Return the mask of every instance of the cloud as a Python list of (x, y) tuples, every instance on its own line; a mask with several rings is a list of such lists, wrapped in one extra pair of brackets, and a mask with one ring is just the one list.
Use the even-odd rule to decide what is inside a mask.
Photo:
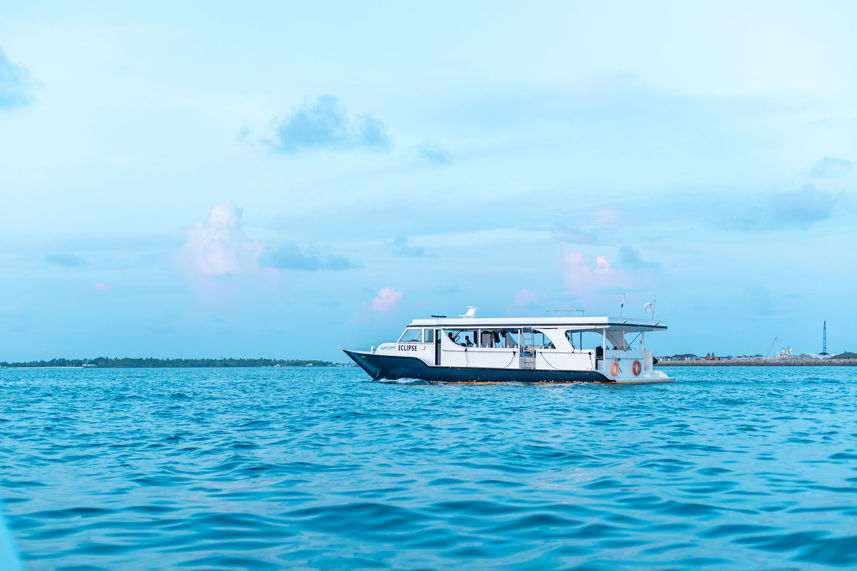
[(615, 268), (607, 257), (602, 255), (597, 255), (594, 259), (581, 251), (565, 249), (562, 259), (565, 277), (565, 285), (577, 295), (583, 295), (611, 288), (626, 286), (626, 281), (624, 274)]
[(550, 228), (556, 233), (555, 237), (560, 241), (573, 244), (602, 245), (611, 242), (610, 238), (615, 236), (615, 232), (622, 222), (622, 214), (619, 210), (612, 208), (597, 208), (590, 211), (587, 220), (576, 226), (570, 226), (567, 221), (570, 216), (563, 215), (557, 218)]
[(614, 228), (618, 226), (622, 223), (622, 214), (618, 209), (612, 208), (598, 208), (593, 210), (590, 214), (591, 219), (594, 226), (602, 228)]
[(92, 287), (93, 291), (100, 292), (107, 292), (112, 290), (114, 288), (110, 285), (105, 283), (99, 282), (100, 283), (95, 283)]
[(737, 214), (733, 213), (723, 222), (724, 226), (747, 230), (803, 229), (831, 217), (838, 199), (835, 195), (816, 189), (813, 185), (806, 185), (798, 190), (773, 192), (744, 206)]
[(33, 80), (28, 70), (20, 66), (13, 64), (7, 57), (4, 52), (0, 48), (0, 109), (24, 106), (32, 102), (34, 98), (32, 92)]
[(403, 296), (403, 292), (390, 287), (382, 287), (375, 298), (369, 303), (369, 309), (374, 311), (385, 312), (393, 309), (396, 307)]
[(80, 257), (72, 254), (52, 254), (45, 256), (45, 261), (53, 265), (64, 267), (79, 267), (87, 265), (86, 261)]
[(360, 267), (343, 256), (327, 254), (318, 246), (303, 248), (287, 243), (275, 248), (268, 247), (264, 242), (250, 239), (245, 233), (241, 226), (242, 209), (230, 200), (212, 207), (208, 220), (199, 222), (187, 229), (187, 240), (179, 253), (179, 259), (191, 274), (199, 276), (233, 276), (257, 273), (262, 266), (280, 270), (327, 271), (338, 271)]
[(421, 247), (411, 244), (407, 237), (400, 237), (388, 243), (392, 253), (400, 256), (417, 257), (425, 257), (426, 255), (425, 250)]
[(276, 119), (273, 123), (274, 131), (273, 140), (264, 141), (273, 149), (286, 154), (293, 154), (306, 149), (366, 149), (376, 151), (384, 151), (390, 148), (391, 141), (382, 122), (368, 115), (362, 115), (355, 118), (349, 117), (344, 104), (334, 95), (321, 95), (312, 103), (307, 103), (292, 115), (284, 119)]
[(275, 250), (269, 250), (259, 259), (262, 265), (279, 269), (313, 271), (329, 270), (334, 271), (348, 270), (359, 266), (342, 256), (325, 254), (317, 247), (313, 247), (308, 250), (303, 250), (295, 244), (284, 244)]
[(513, 305), (519, 307), (534, 307), (542, 303), (543, 297), (523, 287), (515, 296), (513, 300)]
[(607, 244), (606, 240), (602, 237), (598, 231), (593, 231), (582, 229), (568, 228), (564, 228), (556, 235), (556, 239), (562, 242), (573, 244), (600, 245)]
[(660, 263), (644, 260), (643, 260), (639, 251), (630, 246), (621, 246), (619, 253), (619, 266), (630, 269), (637, 269), (656, 268), (660, 266)]
[(845, 159), (836, 157), (826, 156), (819, 160), (810, 170), (810, 176), (814, 178), (837, 178), (846, 175), (850, 173), (854, 165), (852, 161)]
[(212, 207), (208, 220), (198, 222), (186, 230), (187, 241), (180, 251), (180, 256), (188, 269), (193, 273), (205, 276), (239, 275), (256, 271), (258, 267), (258, 260), (264, 249), (263, 243), (248, 239), (241, 227), (242, 209), (229, 200)]
[(417, 155), (421, 158), (429, 162), (437, 164), (446, 164), (450, 162), (451, 158), (450, 153), (442, 145), (433, 142), (427, 139), (424, 142), (417, 146)]

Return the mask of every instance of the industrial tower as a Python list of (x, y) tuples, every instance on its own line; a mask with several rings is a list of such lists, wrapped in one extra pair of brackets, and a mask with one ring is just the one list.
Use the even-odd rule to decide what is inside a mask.
[(824, 321), (823, 330), (823, 349), (820, 355), (828, 355), (827, 348), (827, 338), (826, 340), (827, 335), (826, 320)]

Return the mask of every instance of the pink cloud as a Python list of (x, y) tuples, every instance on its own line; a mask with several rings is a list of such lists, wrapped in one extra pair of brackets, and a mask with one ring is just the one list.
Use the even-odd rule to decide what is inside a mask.
[(606, 256), (598, 255), (594, 259), (579, 250), (572, 250), (566, 249), (562, 258), (565, 276), (565, 285), (575, 293), (579, 295), (589, 294), (606, 288), (627, 286), (627, 280), (623, 272), (614, 268), (611, 262)]
[(369, 307), (370, 310), (382, 312), (390, 310), (396, 307), (403, 295), (403, 291), (398, 291), (391, 287), (382, 287), (376, 297), (370, 302)]
[(112, 286), (109, 285), (105, 283), (102, 283), (98, 282), (100, 283), (95, 283), (92, 287), (93, 290), (99, 292), (104, 292), (109, 291), (113, 289)]
[(242, 209), (229, 200), (214, 206), (211, 210), (208, 220), (199, 222), (187, 229), (187, 240), (181, 251), (181, 257), (186, 266), (192, 273), (205, 276), (236, 275), (251, 273), (258, 269), (258, 259), (264, 249), (264, 245), (247, 237), (241, 227)]

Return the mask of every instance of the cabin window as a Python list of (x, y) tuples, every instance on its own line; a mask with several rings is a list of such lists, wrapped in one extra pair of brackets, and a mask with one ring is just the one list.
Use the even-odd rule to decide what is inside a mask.
[(582, 332), (571, 330), (566, 330), (565, 335), (573, 349), (577, 348), (578, 349), (582, 347)]
[(475, 341), (478, 341), (476, 330), (447, 330), (447, 334), (450, 340), (459, 345), (465, 347), (471, 347), (476, 345)]
[(509, 329), (501, 331), (501, 337), (504, 347), (509, 348), (517, 348), (519, 345), (519, 330), (515, 329)]
[[(520, 331), (517, 329), (501, 329), (483, 329), (475, 330), (467, 329), (443, 330), (449, 339), (458, 345), (464, 347), (473, 347), (503, 349), (517, 348), (519, 345), (519, 335)], [(539, 340), (539, 345), (546, 344), (550, 344), (550, 340), (545, 336), (540, 333), (535, 334)]]
[(553, 343), (548, 336), (542, 332), (538, 331), (534, 335), (535, 345), (537, 348), (550, 349), (556, 349)]
[(480, 329), (478, 338), (480, 347), (487, 349), (504, 349), (518, 346), (518, 329)]
[(603, 337), (601, 331), (582, 331), (568, 330), (564, 333), (574, 349), (578, 349), (591, 350), (602, 346)]
[(426, 343), (432, 343), (434, 339), (434, 330), (432, 329), (424, 329), (423, 332), (423, 342)]
[(518, 329), (483, 329), (480, 334), (480, 346), (488, 348), (513, 348), (518, 346)]
[(405, 330), (405, 331), (399, 340), (399, 343), (418, 343), (422, 341), (422, 329), (412, 329), (410, 328)]
[(480, 330), (479, 337), (479, 346), (485, 348), (491, 348), (495, 347), (495, 336), (498, 340), (500, 338), (495, 331), (489, 330)]

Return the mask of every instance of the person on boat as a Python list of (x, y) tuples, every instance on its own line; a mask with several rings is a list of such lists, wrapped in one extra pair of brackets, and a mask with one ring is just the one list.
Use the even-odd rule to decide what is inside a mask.
[(466, 347), (472, 347), (473, 345), (473, 343), (471, 341), (469, 336), (465, 336), (465, 343), (464, 343)]

